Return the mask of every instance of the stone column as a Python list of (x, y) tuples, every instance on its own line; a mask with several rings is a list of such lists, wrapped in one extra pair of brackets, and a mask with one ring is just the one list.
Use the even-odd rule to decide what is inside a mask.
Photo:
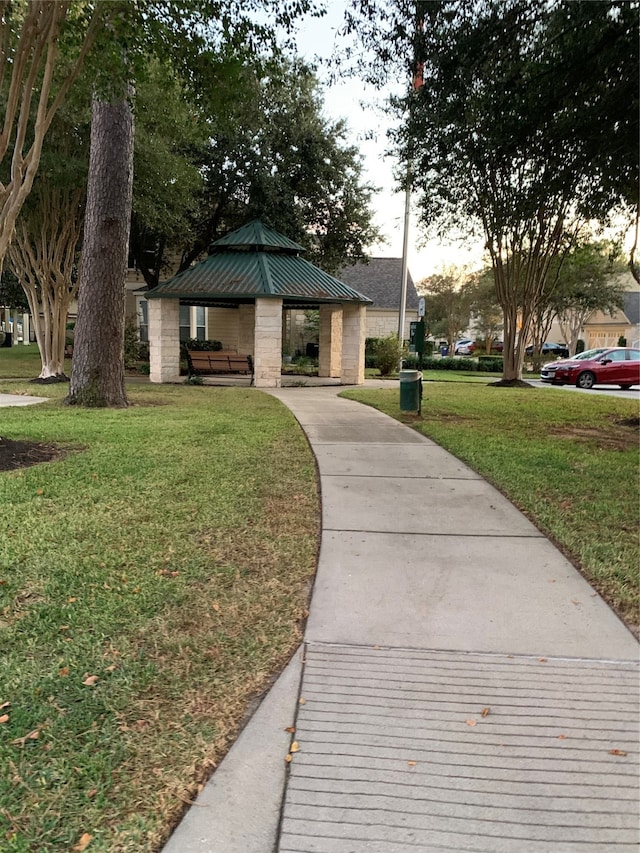
[(342, 343), (343, 309), (341, 305), (321, 305), (319, 309), (319, 361), (318, 376), (337, 378), (341, 377)]
[(172, 382), (179, 381), (180, 375), (179, 309), (179, 299), (148, 299), (148, 327), (150, 366), (150, 381), (155, 383)]
[(30, 315), (27, 313), (22, 314), (23, 338), (23, 344), (27, 346), (30, 342)]
[(343, 306), (342, 338), (342, 355), (341, 378), (342, 384), (364, 384), (364, 376), (366, 317), (366, 306), (359, 304), (350, 303)]
[(281, 387), (282, 316), (282, 299), (270, 298), (257, 298), (255, 305), (254, 362), (255, 387)]
[(250, 304), (240, 304), (238, 308), (238, 353), (241, 355), (254, 355), (254, 333), (256, 312), (254, 303)]

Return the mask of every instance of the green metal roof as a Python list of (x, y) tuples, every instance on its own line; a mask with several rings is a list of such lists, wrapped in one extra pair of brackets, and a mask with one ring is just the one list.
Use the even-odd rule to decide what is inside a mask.
[(304, 251), (301, 247), (256, 220), (213, 244), (213, 253), (206, 259), (147, 292), (146, 298), (176, 298), (189, 302), (204, 304), (240, 302), (256, 298), (281, 298), (288, 305), (295, 304), (338, 303), (353, 302), (368, 304), (370, 299), (299, 256), (298, 251)]
[(225, 250), (232, 247), (236, 250), (249, 250), (281, 251), (297, 253), (306, 251), (304, 247), (265, 225), (259, 220), (253, 220), (240, 228), (212, 243), (209, 248), (210, 254)]

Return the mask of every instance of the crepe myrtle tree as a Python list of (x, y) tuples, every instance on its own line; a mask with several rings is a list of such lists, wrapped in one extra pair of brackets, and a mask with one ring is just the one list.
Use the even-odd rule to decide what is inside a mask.
[(0, 272), (12, 239), (19, 214), (30, 192), (39, 167), (44, 140), (56, 113), (79, 74), (100, 30), (104, 25), (109, 4), (74, 2), (70, 0), (33, 0), (23, 3), (0, 0), (0, 94), (2, 106), (0, 117)]
[[(424, 227), (437, 234), (454, 227), (481, 234), (493, 268), (497, 298), (503, 312), (504, 384), (519, 384), (534, 313), (543, 293), (555, 258), (571, 244), (584, 221), (605, 219), (624, 202), (637, 210), (638, 190), (637, 151), (638, 127), (638, 2), (569, 2), (557, 0), (542, 4), (534, 0), (441, 0), (408, 4), (402, 0), (355, 0), (347, 15), (346, 31), (356, 32), (370, 61), (361, 63), (361, 72), (380, 84), (403, 68), (407, 79), (418, 70), (425, 83), (394, 102), (401, 120), (394, 137), (396, 151), (405, 163), (412, 161), (413, 182)], [(381, 60), (372, 64), (371, 53)]]

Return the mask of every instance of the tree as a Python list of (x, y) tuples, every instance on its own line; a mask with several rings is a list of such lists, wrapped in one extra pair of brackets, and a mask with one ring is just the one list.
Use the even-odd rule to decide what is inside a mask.
[(92, 110), (91, 143), (77, 321), (74, 333), (74, 351), (70, 387), (66, 402), (74, 405), (119, 407), (127, 405), (124, 381), (124, 330), (125, 300), (124, 279), (126, 272), (133, 176), (133, 117), (130, 105), (125, 98), (108, 104), (95, 98)]
[[(124, 211), (130, 192), (133, 123), (127, 117), (130, 111), (130, 95), (138, 79), (143, 77), (150, 56), (172, 56), (174, 62), (179, 63), (185, 80), (210, 70), (212, 54), (255, 55), (257, 45), (275, 45), (275, 30), (255, 22), (255, 12), (272, 5), (261, 0), (247, 0), (241, 8), (231, 0), (177, 0), (167, 4), (114, 2), (109, 4), (111, 28), (102, 31), (103, 41), (99, 43), (100, 73), (96, 81), (92, 128), (92, 144), (77, 323), (68, 403), (95, 406), (125, 406), (127, 402), (124, 386), (124, 282), (128, 252), (130, 209)], [(290, 27), (295, 17), (311, 7), (309, 0), (300, 0), (294, 4), (287, 4), (276, 11), (272, 24)], [(110, 159), (121, 172), (116, 176), (102, 167)], [(109, 250), (104, 252), (101, 242), (103, 233)], [(106, 325), (101, 299), (107, 305)], [(109, 199), (111, 182), (116, 189)], [(117, 153), (113, 150), (115, 143), (121, 147)], [(111, 148), (109, 152), (98, 150), (105, 146)], [(94, 136), (93, 121), (98, 123)]]
[(364, 35), (364, 43), (392, 68), (400, 62), (407, 69), (414, 56), (422, 68), (425, 85), (399, 102), (405, 116), (395, 140), (405, 161), (417, 150), (417, 166), (413, 171), (423, 221), (429, 229), (479, 224), (491, 261), (504, 321), (504, 381), (518, 383), (535, 310), (558, 252), (574, 240), (580, 223), (590, 219), (602, 220), (624, 199), (632, 198), (637, 205), (638, 65), (638, 3), (552, 2), (546, 5), (530, 0), (481, 0), (473, 5), (457, 0), (418, 4), (417, 14), (403, 2), (383, 4), (361, 0), (349, 23)]
[[(218, 91), (190, 108), (192, 144), (185, 146), (184, 121), (159, 123), (161, 160), (155, 151), (140, 159), (142, 172), (135, 175), (132, 252), (148, 286), (155, 287), (168, 256), (181, 255), (179, 269), (185, 269), (204, 252), (212, 241), (256, 216), (306, 246), (310, 260), (331, 271), (363, 257), (365, 247), (380, 236), (373, 225), (370, 203), (371, 188), (363, 183), (359, 152), (346, 142), (346, 123), (329, 121), (324, 115), (320, 86), (310, 69), (300, 62), (278, 60), (261, 69), (248, 66), (231, 69), (234, 82), (229, 91), (243, 90), (243, 98), (226, 97)], [(185, 174), (183, 195), (171, 193), (171, 208), (144, 177), (150, 171), (148, 163), (160, 164), (160, 185), (176, 172), (176, 164), (181, 163)], [(203, 177), (201, 193), (194, 213), (194, 183), (188, 169)], [(168, 104), (169, 117), (189, 109), (182, 96), (175, 108)]]
[(418, 283), (417, 289), (427, 297), (425, 307), (430, 331), (437, 335), (441, 334), (446, 337), (450, 351), (453, 355), (455, 343), (467, 328), (470, 320), (471, 300), (468, 278), (462, 270), (452, 267), (444, 269), (441, 273), (432, 276)]
[(40, 170), (17, 221), (14, 239), (8, 251), (11, 266), (18, 276), (27, 298), (41, 358), (40, 379), (44, 381), (65, 380), (64, 359), (66, 328), (69, 306), (77, 294), (78, 280), (77, 269), (86, 191), (89, 119), (85, 104), (87, 87), (73, 92), (57, 112), (43, 146)]
[(558, 283), (551, 297), (551, 307), (557, 319), (571, 355), (575, 354), (580, 333), (585, 323), (593, 312), (598, 310), (611, 313), (624, 306), (623, 293), (619, 277), (623, 269), (617, 248), (606, 242), (595, 243), (591, 242), (575, 247), (564, 260), (558, 276)]
[[(12, 238), (16, 221), (22, 207), (31, 190), (39, 166), (43, 143), (54, 116), (79, 73), (101, 27), (109, 4), (73, 3), (69, 0), (30, 0), (26, 4), (0, 0), (0, 90), (4, 112), (0, 136), (0, 165), (3, 175), (0, 185), (0, 272)], [(64, 51), (64, 60), (60, 60), (61, 46)]]
[(469, 281), (468, 291), (473, 322), (477, 335), (485, 341), (485, 352), (490, 355), (492, 345), (502, 331), (502, 312), (496, 296), (495, 282), (492, 269), (488, 267)]
[(52, 381), (66, 379), (64, 372), (65, 331), (69, 307), (77, 292), (76, 255), (81, 232), (84, 203), (84, 189), (68, 189), (44, 186), (38, 194), (39, 203), (31, 208), (29, 216), (22, 216), (17, 225), (15, 238), (9, 249), (11, 265), (20, 282), (27, 298), (33, 326), (41, 357), (42, 366), (39, 379)]

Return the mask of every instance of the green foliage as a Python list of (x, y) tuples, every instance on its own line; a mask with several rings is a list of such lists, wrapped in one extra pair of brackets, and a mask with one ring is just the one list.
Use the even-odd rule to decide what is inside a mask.
[(0, 306), (19, 310), (28, 311), (29, 308), (25, 293), (14, 273), (9, 269), (3, 269), (0, 278)]
[(623, 336), (620, 336), (617, 345), (620, 347), (626, 347), (627, 345), (627, 338)]
[(397, 334), (393, 333), (385, 337), (374, 339), (373, 350), (375, 361), (375, 366), (379, 369), (381, 376), (386, 376), (398, 370), (401, 359), (404, 353), (404, 349), (402, 344), (399, 340)]
[(584, 352), (585, 348), (585, 343), (583, 339), (579, 339), (577, 342), (576, 349), (576, 354), (578, 354)]
[(221, 351), (223, 348), (222, 342), (217, 340), (202, 340), (194, 338), (181, 342), (180, 347), (185, 354), (188, 351)]
[(482, 372), (497, 373), (501, 373), (503, 369), (503, 359), (501, 356), (483, 355), (478, 356), (478, 371)]
[(429, 358), (425, 357), (422, 361), (422, 369), (427, 370), (456, 371), (465, 371), (474, 372), (478, 370), (478, 363), (473, 359), (454, 357)]

